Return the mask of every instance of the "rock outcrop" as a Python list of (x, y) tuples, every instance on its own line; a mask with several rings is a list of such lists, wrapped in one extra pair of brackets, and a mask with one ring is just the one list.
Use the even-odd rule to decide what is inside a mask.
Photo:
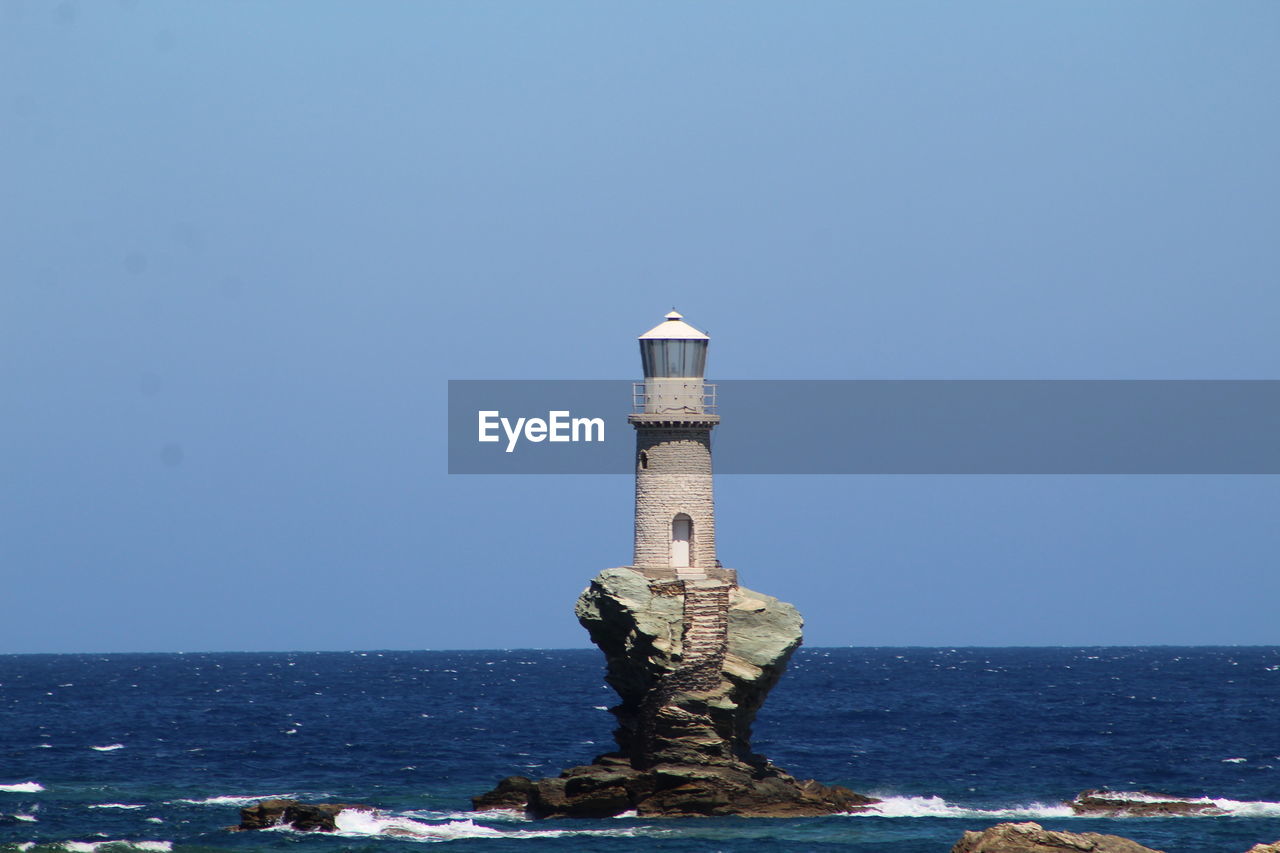
[(619, 724), (613, 733), (619, 749), (553, 778), (536, 781), (508, 776), (492, 791), (473, 800), (476, 809), (522, 808), (535, 817), (606, 817), (633, 810), (644, 816), (740, 815), (778, 817), (805, 816), (863, 810), (877, 801), (842, 787), (795, 779), (750, 750), (750, 735), (755, 716), (801, 641), (802, 618), (793, 605), (719, 580), (651, 580), (631, 569), (620, 568), (601, 572), (579, 598), (575, 614), (606, 656), (606, 680), (622, 700), (611, 711)]
[(1208, 799), (1184, 799), (1153, 792), (1115, 792), (1099, 790), (1086, 790), (1067, 803), (1076, 814), (1101, 817), (1156, 816), (1185, 815), (1211, 816), (1227, 813)]
[(1036, 822), (999, 824), (984, 831), (967, 831), (950, 853), (1065, 853), (1162, 853), (1119, 836), (1092, 833), (1078, 833), (1046, 830)]
[(326, 803), (320, 804), (306, 804), (290, 799), (267, 799), (241, 809), (241, 823), (237, 826), (228, 828), (234, 831), (256, 830), (277, 826), (288, 826), (301, 831), (332, 832), (336, 830), (336, 817), (343, 810), (373, 811), (372, 807), (367, 805)]
[(1258, 844), (1251, 848), (1247, 853), (1280, 853), (1280, 841), (1267, 844)]

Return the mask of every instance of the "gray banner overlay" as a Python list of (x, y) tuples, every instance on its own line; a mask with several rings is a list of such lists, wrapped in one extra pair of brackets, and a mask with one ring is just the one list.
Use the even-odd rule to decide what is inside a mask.
[[(726, 380), (715, 382), (719, 424), (712, 433), (715, 472), (723, 474), (1280, 474), (1280, 380)], [(453, 380), (449, 382), (449, 472), (461, 474), (631, 474), (634, 470), (634, 428), (626, 421), (632, 405), (632, 380)], [(481, 411), (487, 414), (489, 441), (479, 441)]]

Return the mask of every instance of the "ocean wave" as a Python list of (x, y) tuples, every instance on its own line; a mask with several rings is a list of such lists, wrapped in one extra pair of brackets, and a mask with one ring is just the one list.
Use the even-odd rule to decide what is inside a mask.
[(395, 837), (405, 840), (431, 842), (473, 838), (515, 839), (528, 838), (548, 838), (578, 836), (623, 837), (658, 834), (666, 830), (627, 828), (612, 830), (569, 830), (501, 829), (479, 824), (469, 818), (438, 823), (429, 823), (409, 817), (410, 813), (392, 814), (347, 809), (340, 812), (335, 819), (336, 829), (335, 835), (352, 838)]
[(0, 792), (19, 793), (36, 793), (45, 790), (39, 782), (33, 781), (9, 784), (0, 784)]
[(918, 817), (971, 818), (1016, 818), (1021, 819), (1075, 817), (1075, 813), (1064, 803), (1053, 803), (1049, 804), (1034, 802), (995, 808), (980, 808), (949, 803), (941, 797), (874, 795), (880, 798), (881, 802), (872, 806), (868, 811), (852, 814), (858, 816), (906, 818)]
[(173, 847), (173, 841), (150, 841), (104, 840), (91, 842), (77, 841), (45, 842), (27, 842), (18, 844), (13, 848), (3, 847), (20, 851), (46, 851), (62, 853), (133, 853), (137, 850), (141, 853), (169, 853)]
[(116, 803), (103, 803), (99, 804), (92, 804), (88, 806), (88, 808), (95, 809), (105, 809), (109, 808), (114, 809), (141, 809), (146, 807), (143, 805)]
[(96, 751), (103, 752), (108, 752), (118, 750), (124, 748), (124, 745), (120, 743), (116, 743), (104, 746), (91, 746), (90, 748)]
[[(851, 813), (851, 817), (877, 817), (908, 818), (919, 817), (985, 819), (1021, 819), (1096, 818), (1098, 815), (1078, 814), (1066, 803), (1048, 803), (1034, 802), (995, 807), (979, 807), (954, 804), (936, 796), (874, 795), (883, 800), (865, 812)], [(1139, 792), (1107, 792), (1107, 798), (1122, 801), (1150, 803), (1178, 802), (1214, 807), (1229, 816), (1271, 818), (1280, 817), (1280, 802), (1260, 801), (1241, 801), (1225, 798), (1199, 797), (1177, 798), (1165, 798)], [(1160, 815), (1139, 815), (1146, 818), (1214, 816), (1212, 814)]]
[(1280, 802), (1256, 801), (1239, 801), (1227, 799), (1216, 799), (1212, 801), (1217, 807), (1222, 809), (1230, 815), (1237, 817), (1258, 817), (1275, 818), (1280, 817)]
[(468, 837), (503, 837), (500, 830), (479, 825), (470, 820), (450, 820), (443, 823), (427, 823), (405, 816), (391, 816), (373, 812), (352, 810), (348, 809), (340, 812), (335, 818), (336, 834), (350, 837), (383, 836), (392, 835), (413, 838), (444, 840)]
[(301, 799), (303, 795), (292, 793), (287, 794), (272, 794), (251, 796), (239, 795), (223, 795), (200, 799), (179, 799), (171, 801), (171, 803), (192, 805), (237, 806), (248, 806), (264, 800), (277, 799)]
[(15, 813), (12, 816), (15, 820), (23, 822), (37, 822), (37, 818), (32, 815)]
[(1095, 797), (1110, 800), (1157, 804), (1164, 803), (1184, 803), (1215, 808), (1229, 815), (1243, 817), (1280, 817), (1280, 802), (1262, 801), (1243, 801), (1226, 798), (1217, 798), (1208, 796), (1179, 798), (1155, 795), (1145, 792), (1115, 791), (1108, 791), (1094, 794)]
[(147, 841), (107, 840), (106, 841), (90, 842), (67, 841), (52, 846), (72, 853), (127, 853), (127, 851), (145, 851), (145, 853), (167, 853), (172, 850), (173, 845), (172, 841)]

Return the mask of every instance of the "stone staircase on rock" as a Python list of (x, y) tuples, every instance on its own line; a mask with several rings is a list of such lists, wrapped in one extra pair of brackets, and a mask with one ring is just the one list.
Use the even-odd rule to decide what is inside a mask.
[(699, 677), (693, 689), (714, 689), (719, 683), (720, 673), (727, 647), (730, 585), (721, 580), (685, 580), (683, 641), (682, 646), (682, 665), (675, 675), (684, 672), (697, 673)]
[(640, 707), (640, 740), (643, 745), (643, 755), (637, 757), (643, 762), (655, 752), (658, 715), (678, 697), (685, 694), (707, 693), (720, 688), (724, 661), (728, 646), (728, 617), (732, 584), (703, 576), (702, 580), (689, 578), (679, 582), (683, 588), (683, 616), (680, 664), (651, 688)]

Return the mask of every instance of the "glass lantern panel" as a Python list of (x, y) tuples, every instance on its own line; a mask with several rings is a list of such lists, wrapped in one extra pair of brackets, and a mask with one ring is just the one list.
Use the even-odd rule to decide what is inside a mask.
[(640, 341), (644, 373), (646, 377), (700, 377), (704, 376), (707, 345), (707, 341), (694, 339), (649, 339)]

